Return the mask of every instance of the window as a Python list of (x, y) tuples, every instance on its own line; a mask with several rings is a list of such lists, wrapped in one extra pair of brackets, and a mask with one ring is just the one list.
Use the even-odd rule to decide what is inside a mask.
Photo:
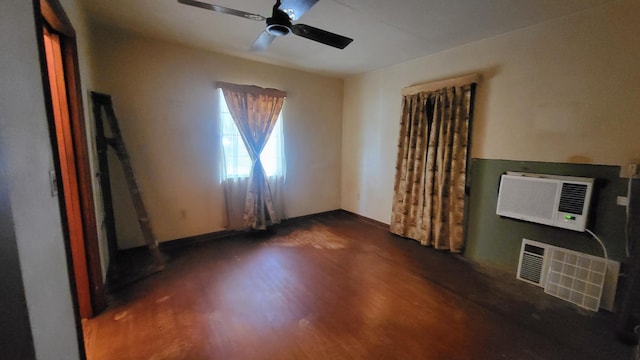
[[(218, 89), (218, 94), (221, 124), (221, 131), (224, 161), (224, 167), (226, 174), (225, 178), (230, 178), (249, 177), (252, 165), (251, 159), (245, 146), (241, 136), (230, 113), (223, 95), (222, 90)], [(281, 111), (270, 136), (260, 156), (262, 164), (267, 176), (280, 176), (284, 175), (284, 159), (282, 115), (283, 111)]]

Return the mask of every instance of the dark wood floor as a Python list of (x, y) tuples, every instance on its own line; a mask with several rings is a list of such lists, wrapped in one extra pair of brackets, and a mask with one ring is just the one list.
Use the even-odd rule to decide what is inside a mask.
[(392, 235), (381, 227), (345, 213), (333, 213), (283, 224), (274, 234), (258, 237), (246, 235), (223, 239), (167, 251), (169, 262), (165, 271), (122, 289), (112, 295), (112, 304), (106, 312), (84, 323), (88, 360), (119, 359), (564, 359), (632, 359), (633, 349), (618, 342), (613, 334), (614, 316), (607, 312), (591, 313), (544, 294), (542, 290), (500, 274), (480, 272), (462, 259), (421, 246), (416, 242)]

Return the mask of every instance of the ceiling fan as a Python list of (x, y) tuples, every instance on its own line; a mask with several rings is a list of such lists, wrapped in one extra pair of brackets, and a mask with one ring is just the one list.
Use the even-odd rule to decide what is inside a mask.
[(250, 49), (253, 51), (265, 51), (273, 41), (278, 37), (284, 36), (290, 33), (336, 48), (343, 49), (353, 41), (353, 39), (304, 24), (292, 24), (292, 21), (297, 20), (320, 0), (277, 0), (273, 7), (273, 11), (271, 17), (266, 17), (261, 15), (211, 4), (195, 0), (178, 0), (179, 3), (236, 16), (256, 21), (266, 21), (266, 28), (258, 37)]

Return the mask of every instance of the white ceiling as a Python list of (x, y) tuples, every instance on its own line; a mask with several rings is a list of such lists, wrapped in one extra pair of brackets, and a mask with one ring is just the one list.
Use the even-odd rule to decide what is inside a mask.
[[(321, 0), (297, 22), (306, 24), (353, 38), (354, 42), (342, 51), (293, 35), (277, 39), (267, 52), (253, 53), (248, 50), (254, 41), (264, 28), (264, 23), (245, 19), (180, 4), (175, 0), (82, 0), (91, 20), (109, 25), (134, 31), (150, 37), (254, 60), (341, 77), (385, 67), (478, 40), (494, 36), (581, 11), (612, 0), (353, 0)], [(202, 0), (214, 4), (269, 16), (275, 0)]]

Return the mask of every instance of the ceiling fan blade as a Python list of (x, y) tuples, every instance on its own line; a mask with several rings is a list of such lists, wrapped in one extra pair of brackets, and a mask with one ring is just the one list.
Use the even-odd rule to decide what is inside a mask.
[(196, 7), (214, 11), (222, 13), (241, 17), (252, 20), (259, 21), (263, 21), (267, 19), (264, 16), (257, 14), (250, 13), (243, 11), (224, 7), (194, 0), (178, 0), (179, 3)]
[(299, 19), (312, 7), (320, 0), (281, 0), (281, 4), (279, 7), (279, 9), (285, 12), (293, 22)]
[(252, 46), (250, 50), (252, 51), (259, 52), (267, 50), (267, 49), (274, 40), (276, 37), (268, 33), (267, 31), (263, 31), (258, 37)]
[(296, 24), (291, 27), (292, 32), (297, 35), (327, 45), (331, 46), (336, 48), (343, 49), (353, 41), (353, 39), (346, 37), (307, 25), (303, 24)]

